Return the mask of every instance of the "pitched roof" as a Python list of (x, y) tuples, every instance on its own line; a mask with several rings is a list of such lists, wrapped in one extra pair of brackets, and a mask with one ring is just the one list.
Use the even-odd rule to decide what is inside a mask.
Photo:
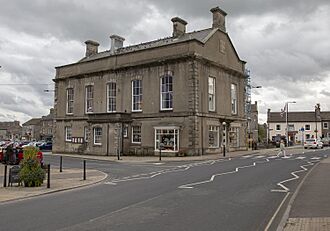
[[(288, 122), (315, 122), (316, 118), (318, 120), (316, 121), (326, 120), (324, 119), (329, 120), (330, 118), (330, 112), (321, 112), (321, 117), (315, 117), (315, 112), (313, 111), (309, 112), (289, 112), (288, 115)], [(270, 122), (286, 122), (286, 114), (284, 113), (283, 117), (282, 117), (280, 112), (270, 112), (268, 115), (267, 121)]]
[(159, 47), (167, 45), (174, 44), (178, 43), (192, 40), (196, 40), (202, 43), (205, 43), (216, 31), (221, 30), (217, 28), (216, 29), (212, 28), (208, 28), (208, 29), (186, 33), (183, 35), (179, 37), (169, 37), (152, 41), (139, 44), (120, 48), (117, 49), (114, 54), (110, 53), (110, 50), (105, 51), (101, 52), (98, 53), (88, 57), (85, 57), (78, 62), (84, 62), (98, 59), (108, 57), (114, 55), (123, 54), (153, 48)]
[(26, 126), (33, 125), (37, 125), (41, 122), (41, 118), (33, 118), (23, 124), (21, 125)]

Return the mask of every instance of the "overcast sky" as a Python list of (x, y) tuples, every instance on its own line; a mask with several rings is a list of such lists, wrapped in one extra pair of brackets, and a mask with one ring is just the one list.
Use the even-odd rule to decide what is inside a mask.
[(192, 31), (212, 27), (212, 16), (209, 10), (215, 6), (219, 6), (228, 13), (226, 20), (227, 30), (241, 59), (247, 61), (247, 66), (250, 70), (253, 86), (262, 85), (261, 89), (252, 89), (252, 101), (257, 101), (259, 105), (259, 122), (266, 122), (267, 107), (274, 111), (280, 111), (286, 101), (296, 101), (296, 104), (290, 104), (290, 111), (305, 110), (312, 111), (316, 103), (321, 103), (321, 110), (330, 110), (330, 0), (224, 0), (220, 1), (210, 0), (172, 0), (162, 1), (140, 0), (136, 1), (124, 0), (59, 0), (55, 1), (47, 0), (0, 0), (0, 81), (0, 121), (20, 120), (22, 124), (32, 117), (40, 117), (48, 113), (53, 104), (53, 92), (45, 93), (44, 89), (53, 89), (54, 67), (78, 61), (85, 55), (85, 41), (89, 39), (100, 42), (100, 51), (110, 49), (110, 34), (117, 34), (125, 38), (125, 46), (170, 36), (172, 32), (171, 17), (178, 16), (188, 21), (187, 30)]

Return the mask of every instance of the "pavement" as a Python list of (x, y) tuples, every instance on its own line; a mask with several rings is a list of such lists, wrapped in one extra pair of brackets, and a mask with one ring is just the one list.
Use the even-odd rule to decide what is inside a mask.
[[(0, 164), (0, 177), (1, 181), (0, 190), (0, 203), (6, 202), (38, 196), (46, 194), (58, 192), (62, 191), (91, 185), (100, 182), (106, 178), (107, 174), (97, 170), (86, 169), (86, 180), (83, 180), (83, 169), (64, 169), (60, 173), (60, 169), (51, 167), (50, 174), (50, 188), (47, 188), (47, 173), (43, 185), (39, 187), (28, 187), (18, 186), (18, 184), (14, 184), (11, 186), (4, 187), (3, 179), (5, 168), (4, 164)], [(8, 177), (9, 170), (12, 166), (8, 165), (7, 168), (7, 175)], [(8, 185), (8, 178), (7, 183)]]
[[(291, 201), (286, 212), (287, 217), (283, 217), (285, 223), (276, 230), (293, 231), (330, 231), (330, 157), (315, 165), (302, 181)], [(71, 189), (96, 184), (106, 179), (107, 174), (97, 170), (87, 169), (87, 180), (82, 180), (83, 174), (82, 169), (64, 169), (61, 173), (58, 168), (51, 168), (51, 186), (47, 189), (47, 180), (41, 187), (33, 188), (28, 188), (16, 185), (12, 187), (3, 187), (4, 165), (0, 164), (0, 203), (18, 200)], [(161, 162), (182, 161), (197, 161), (233, 157), (231, 158), (247, 155), (259, 154), (260, 155), (272, 155), (277, 154), (278, 149), (264, 149), (260, 150), (240, 151), (226, 153), (225, 157), (221, 154), (216, 154), (200, 156), (184, 157), (162, 157)], [(58, 155), (74, 157), (84, 159), (111, 161), (125, 163), (159, 162), (159, 156), (140, 157), (128, 156), (121, 156), (119, 161), (116, 156), (71, 155), (65, 154), (49, 154), (52, 155)], [(301, 146), (287, 148), (287, 155), (292, 154), (300, 153), (304, 151)]]
[(303, 182), (294, 199), (293, 203), (287, 208), (290, 208), (289, 215), (284, 227), (284, 231), (330, 231), (330, 157), (328, 157), (315, 166)]

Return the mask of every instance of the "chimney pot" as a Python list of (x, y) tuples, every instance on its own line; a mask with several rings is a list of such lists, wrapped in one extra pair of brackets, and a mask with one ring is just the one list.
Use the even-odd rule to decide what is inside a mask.
[(99, 43), (91, 40), (87, 40), (86, 42), (85, 40), (86, 47), (86, 51), (85, 56), (88, 57), (90, 56), (98, 53), (98, 49)]
[(227, 14), (227, 13), (218, 7), (215, 7), (210, 10), (212, 12), (213, 16), (213, 21), (212, 28), (218, 28), (224, 31), (226, 31), (225, 22), (225, 18)]
[(110, 52), (112, 54), (116, 53), (115, 52), (118, 48), (122, 48), (123, 46), (123, 42), (126, 40), (122, 37), (117, 35), (111, 35), (110, 37), (111, 41), (111, 45)]
[(177, 37), (179, 37), (185, 34), (186, 30), (186, 26), (188, 23), (184, 20), (178, 17), (175, 17), (170, 20), (173, 22), (173, 32), (172, 36), (176, 38)]

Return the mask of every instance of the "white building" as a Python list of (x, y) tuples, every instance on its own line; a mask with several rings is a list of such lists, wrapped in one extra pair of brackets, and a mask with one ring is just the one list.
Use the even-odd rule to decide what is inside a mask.
[(288, 123), (286, 123), (286, 116), (285, 112), (282, 117), (280, 112), (272, 112), (268, 109), (267, 119), (268, 129), (268, 136), (269, 140), (279, 139), (275, 137), (286, 137), (287, 125), (288, 127), (288, 131), (289, 141), (292, 141), (294, 143), (298, 143), (302, 142), (306, 139), (311, 138), (317, 138), (330, 137), (329, 123), (330, 123), (330, 112), (313, 112), (315, 111), (307, 112), (288, 112)]

